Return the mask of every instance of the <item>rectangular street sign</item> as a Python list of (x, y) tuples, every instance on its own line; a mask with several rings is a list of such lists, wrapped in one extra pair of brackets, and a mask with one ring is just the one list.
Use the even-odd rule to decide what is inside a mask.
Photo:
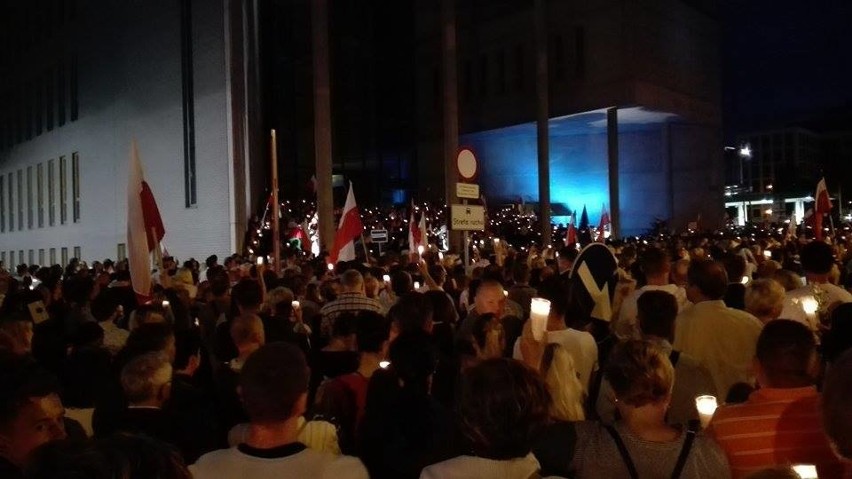
[(388, 243), (388, 233), (386, 229), (374, 229), (370, 231), (371, 242), (376, 243)]
[(456, 183), (456, 193), (459, 198), (474, 199), (480, 199), (480, 189), (478, 184), (466, 183)]
[(483, 231), (485, 228), (485, 214), (484, 207), (475, 205), (457, 205), (451, 205), (451, 230)]

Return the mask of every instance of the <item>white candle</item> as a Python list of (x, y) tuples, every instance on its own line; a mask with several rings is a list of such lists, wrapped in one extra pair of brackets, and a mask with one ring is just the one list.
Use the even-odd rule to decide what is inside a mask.
[(417, 249), (418, 250), (418, 254), (422, 256), (423, 253), (425, 249), (424, 246), (420, 245)]
[(709, 424), (718, 406), (717, 400), (715, 396), (705, 395), (695, 397), (696, 408), (698, 412), (702, 428), (706, 428)]
[(414, 288), (415, 290), (419, 290), (421, 286), (420, 283), (421, 282), (415, 281), (414, 284)]
[(334, 265), (332, 263), (328, 263), (327, 267), (329, 271), (333, 271), (334, 269)]
[(390, 275), (386, 274), (384, 275), (383, 276), (383, 281), (386, 283), (390, 283), (391, 280)]
[(792, 466), (795, 473), (802, 479), (818, 479), (817, 469), (815, 465), (807, 464), (797, 464)]
[(819, 306), (817, 301), (814, 297), (810, 296), (802, 299), (801, 301), (802, 307), (804, 311), (807, 315), (814, 315), (817, 311)]
[(766, 259), (771, 259), (772, 257), (772, 252), (769, 250), (764, 250), (763, 254)]
[(741, 279), (741, 283), (744, 285), (748, 284), (750, 280), (751, 279), (747, 276), (743, 276)]
[(291, 302), (291, 307), (294, 309), (298, 309), (300, 306), (300, 302), (297, 300), (295, 300)]
[(166, 308), (168, 308), (170, 306), (170, 302), (167, 300), (163, 300), (162, 302), (162, 306)]
[(256, 264), (258, 265), (262, 265), (264, 261), (264, 260), (262, 256), (258, 256), (256, 259)]
[(438, 255), (439, 260), (442, 261), (443, 261), (444, 257), (444, 254), (441, 252), (439, 252)]
[(547, 327), (547, 321), (549, 314), (551, 305), (550, 301), (542, 298), (532, 298), (531, 305), (530, 319), (532, 332), (535, 340), (539, 341), (543, 340)]
[(384, 360), (382, 361), (380, 361), (379, 364), (380, 368), (385, 369), (387, 369), (390, 365), (391, 364), (390, 361)]

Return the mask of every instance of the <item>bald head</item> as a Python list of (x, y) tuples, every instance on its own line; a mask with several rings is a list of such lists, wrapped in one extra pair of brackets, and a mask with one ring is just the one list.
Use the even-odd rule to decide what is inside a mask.
[(361, 273), (356, 270), (348, 270), (341, 276), (341, 285), (344, 292), (351, 293), (353, 292), (358, 293), (364, 293), (364, 279)]
[(687, 275), (687, 291), (690, 301), (695, 303), (703, 301), (714, 300), (721, 300), (724, 296), (727, 290), (728, 278), (726, 270), (723, 264), (717, 261), (709, 260), (693, 260), (689, 267)]
[(245, 314), (234, 319), (231, 325), (230, 330), (231, 337), (234, 343), (240, 351), (247, 349), (261, 347), (265, 342), (265, 337), (263, 325), (261, 318), (254, 314)]

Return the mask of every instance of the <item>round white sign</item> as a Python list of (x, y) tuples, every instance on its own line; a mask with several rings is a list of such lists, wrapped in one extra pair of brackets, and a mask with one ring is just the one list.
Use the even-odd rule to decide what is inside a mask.
[(465, 148), (459, 151), (457, 158), (457, 167), (459, 174), (463, 179), (470, 180), (476, 176), (478, 165), (476, 158), (472, 150)]

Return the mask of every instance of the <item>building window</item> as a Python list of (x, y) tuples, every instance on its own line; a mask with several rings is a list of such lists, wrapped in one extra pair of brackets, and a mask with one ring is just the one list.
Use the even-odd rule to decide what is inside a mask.
[(5, 176), (0, 174), (0, 233), (5, 233), (6, 229), (6, 212), (5, 189)]
[(68, 248), (66, 247), (62, 247), (61, 250), (61, 265), (64, 269), (68, 264)]
[(54, 94), (55, 88), (53, 74), (52, 70), (48, 70), (45, 75), (44, 79), (45, 97), (45, 118), (47, 131), (52, 131), (54, 127), (54, 117), (55, 103), (54, 105), (55, 98)]
[(48, 162), (47, 182), (48, 186), (48, 222), (49, 226), (55, 226), (55, 160), (51, 159)]
[(10, 250), (9, 253), (9, 270), (10, 272), (14, 272), (16, 266), (15, 261), (15, 254), (14, 250)]
[(9, 231), (15, 231), (15, 216), (14, 201), (14, 186), (13, 188), (14, 177), (13, 173), (8, 173), (8, 195), (9, 221)]
[(17, 201), (18, 223), (18, 231), (23, 230), (24, 226), (24, 218), (23, 207), (24, 203), (23, 176), (23, 170), (19, 169), (17, 172)]
[(81, 248), (80, 246), (75, 246), (73, 251), (74, 255), (74, 259), (75, 258), (80, 261), (82, 261), (82, 257)]
[(0, 252), (0, 266), (5, 267), (3, 268), (8, 268), (8, 266), (6, 263), (6, 253), (7, 252), (4, 251)]
[(19, 250), (18, 253), (18, 263), (20, 264), (24, 264), (25, 262), (24, 250)]
[(124, 243), (119, 243), (117, 246), (117, 261), (122, 261), (126, 259), (127, 258), (126, 253), (126, 244)]
[(72, 181), (73, 215), (73, 222), (77, 223), (80, 219), (80, 167), (79, 154), (75, 151), (72, 155)]
[(44, 227), (44, 164), (40, 162), (37, 166), (37, 177), (36, 181), (37, 189), (36, 187), (37, 203), (38, 225), (39, 229)]
[(78, 119), (79, 109), (78, 86), (78, 61), (76, 53), (72, 58), (69, 76), (70, 76), (70, 121), (75, 121)]
[(56, 80), (57, 104), (58, 109), (57, 114), (57, 123), (60, 127), (64, 125), (66, 121), (66, 95), (65, 72), (64, 65), (60, 64), (57, 68)]
[(514, 58), (515, 67), (514, 70), (514, 81), (513, 81), (515, 89), (520, 91), (524, 89), (525, 77), (525, 70), (524, 72), (525, 61), (524, 44), (519, 44), (515, 47)]
[(28, 250), (28, 264), (31, 265), (35, 263), (35, 252), (33, 249), (29, 249), (31, 250)]
[(585, 73), (585, 30), (583, 26), (575, 26), (575, 40), (574, 44), (575, 48), (575, 67), (574, 72), (576, 78), (583, 78)]
[(50, 266), (57, 264), (56, 255), (56, 249), (54, 248), (50, 248), (49, 251), (49, 260)]
[(38, 252), (38, 264), (41, 266), (45, 266), (45, 250), (43, 249), (39, 249)]
[(61, 156), (59, 159), (59, 194), (60, 224), (66, 224), (67, 220), (67, 162), (65, 156)]
[(28, 229), (32, 229), (34, 224), (34, 217), (33, 184), (33, 170), (32, 166), (28, 166), (26, 172), (26, 185), (27, 187), (26, 191), (27, 207), (27, 223)]
[(488, 59), (486, 54), (481, 54), (479, 62), (479, 68), (480, 72), (479, 83), (480, 96), (485, 98), (488, 94)]

